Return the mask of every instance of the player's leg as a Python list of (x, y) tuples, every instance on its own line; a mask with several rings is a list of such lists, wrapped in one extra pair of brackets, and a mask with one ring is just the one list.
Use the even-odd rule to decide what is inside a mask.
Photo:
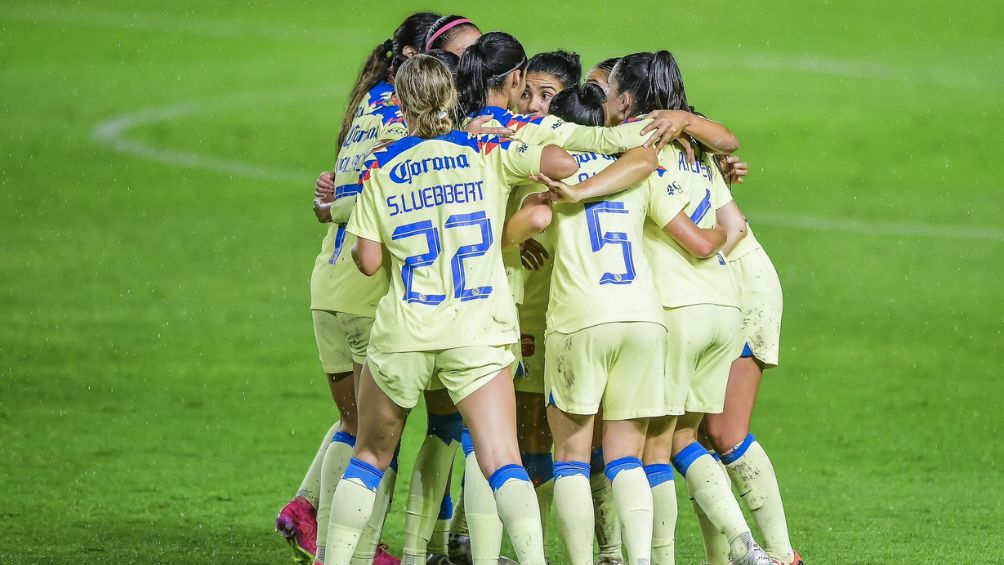
[(791, 545), (781, 496), (773, 466), (766, 452), (749, 431), (751, 417), (762, 376), (762, 366), (753, 355), (736, 360), (732, 365), (724, 413), (708, 416), (707, 431), (712, 445), (719, 454), (730, 478), (755, 519), (763, 537), (764, 548), (768, 554), (786, 564), (798, 561)]
[(440, 554), (446, 554), (445, 547), (438, 551), (428, 548), (439, 515), (446, 500), (444, 496), (448, 483), (453, 461), (461, 439), (462, 421), (446, 391), (440, 386), (434, 386), (424, 393), (428, 418), (427, 433), (417, 457), (412, 475), (405, 522), (405, 533), (403, 562), (409, 565), (425, 563), (427, 551)]
[(673, 565), (675, 561), (675, 531), (678, 515), (678, 508), (673, 469), (670, 463), (671, 457), (672, 439), (676, 424), (677, 416), (668, 416), (650, 419), (643, 457), (645, 471), (652, 491), (654, 516), (652, 546), (652, 564), (657, 565)]
[(428, 565), (450, 565), (449, 555), (449, 536), (454, 510), (454, 504), (451, 492), (452, 478), (452, 464), (447, 473), (447, 481), (429, 543), (427, 552), (428, 556), (427, 561)]
[(469, 431), (465, 428), (462, 438), (462, 445), (465, 456), (465, 470), (462, 496), (467, 525), (469, 530), (469, 551), (473, 565), (496, 565), (499, 561), (503, 535), (503, 526), (499, 516), (494, 494), (488, 481), (481, 471)]
[[(448, 541), (448, 560), (455, 565), (472, 565), (471, 544), (469, 529), (467, 521), (465, 497), (466, 474), (461, 479), (460, 490), (457, 497), (450, 526)], [(465, 454), (465, 469), (466, 467), (466, 452)]]
[(541, 565), (545, 563), (539, 511), (535, 494), (526, 471), (521, 464), (516, 436), (515, 399), (510, 367), (515, 357), (505, 348), (469, 347), (445, 351), (437, 357), (437, 367), (442, 368), (439, 376), (450, 392), (468, 427), (481, 471), (488, 480), (494, 494), (499, 517), (506, 528), (520, 563)]
[(362, 533), (374, 510), (380, 484), (394, 456), (399, 443), (408, 411), (415, 406), (431, 375), (434, 362), (432, 356), (420, 352), (383, 354), (371, 349), (367, 363), (362, 372), (357, 392), (357, 403), (366, 408), (360, 411), (358, 438), (354, 454), (342, 477), (334, 494), (324, 564), (329, 565), (341, 565), (349, 563)]
[(529, 475), (537, 496), (542, 523), (542, 533), (546, 541), (549, 528), (551, 506), (553, 498), (553, 475), (552, 438), (548, 425), (545, 398), (542, 391), (536, 392), (522, 392), (517, 389), (516, 396), (517, 418), (517, 430), (521, 460)]
[(594, 516), (594, 531), (598, 550), (597, 565), (619, 565), (623, 563), (621, 530), (616, 508), (613, 498), (611, 486), (604, 472), (605, 466), (602, 447), (603, 428), (602, 423), (602, 405), (596, 416), (596, 423), (593, 427), (592, 450), (590, 456), (590, 483)]
[(353, 371), (347, 374), (331, 375), (329, 381), (332, 385), (334, 394), (334, 387), (338, 388), (336, 403), (341, 411), (350, 416), (342, 421), (347, 423), (333, 435), (322, 461), (320, 481), (320, 503), (317, 514), (317, 559), (323, 563), (323, 554), (327, 539), (327, 526), (330, 518), (331, 500), (338, 482), (350, 459), (356, 443), (357, 421), (357, 411), (355, 401), (355, 376), (361, 368), (353, 363)]
[(554, 504), (559, 534), (571, 565), (590, 564), (593, 559), (594, 516), (589, 478), (590, 470), (589, 461), (592, 442), (592, 432), (595, 415), (580, 415), (563, 412), (554, 403), (547, 407), (548, 422), (554, 439)]

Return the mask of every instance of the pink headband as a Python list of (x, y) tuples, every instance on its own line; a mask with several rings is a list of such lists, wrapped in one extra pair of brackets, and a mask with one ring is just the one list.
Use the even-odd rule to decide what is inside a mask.
[(427, 42), (425, 52), (429, 52), (434, 41), (440, 36), (449, 30), (463, 24), (468, 24), (475, 25), (469, 19), (461, 18), (445, 25), (434, 33)]

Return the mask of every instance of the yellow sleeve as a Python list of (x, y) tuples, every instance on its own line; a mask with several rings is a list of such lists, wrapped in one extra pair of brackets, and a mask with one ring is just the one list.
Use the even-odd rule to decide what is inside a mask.
[(408, 136), (409, 134), (406, 124), (402, 121), (394, 121), (382, 125), (378, 135), (379, 142), (395, 141)]
[(690, 203), (679, 175), (675, 175), (668, 170), (660, 168), (647, 179), (648, 187), (648, 215), (659, 228), (664, 228)]
[(540, 169), (543, 146), (528, 143), (517, 140), (501, 142), (498, 147), (499, 153), (500, 174), (509, 187), (526, 183), (530, 177), (540, 173)]
[(346, 229), (351, 233), (359, 237), (373, 241), (383, 243), (378, 202), (380, 192), (371, 177), (363, 181), (363, 188), (354, 207)]
[(332, 204), (330, 209), (331, 219), (332, 223), (339, 224), (346, 223), (349, 219), (355, 206), (358, 196), (359, 195), (353, 194), (354, 195), (338, 197)]
[(592, 127), (575, 124), (564, 123), (559, 129), (561, 141), (556, 142), (567, 150), (594, 152), (612, 155), (620, 154), (630, 149), (642, 146), (652, 134), (641, 135), (640, 131), (652, 121), (650, 120), (629, 121), (614, 127)]

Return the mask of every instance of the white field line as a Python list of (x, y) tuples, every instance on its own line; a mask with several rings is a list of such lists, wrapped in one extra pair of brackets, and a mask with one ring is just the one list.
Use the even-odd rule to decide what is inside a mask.
[[(164, 148), (127, 138), (129, 131), (134, 128), (155, 123), (166, 122), (219, 109), (245, 105), (260, 105), (261, 100), (292, 102), (313, 96), (327, 95), (322, 90), (307, 95), (289, 92), (281, 93), (249, 93), (212, 101), (182, 103), (145, 109), (117, 116), (98, 124), (92, 131), (92, 138), (97, 142), (125, 154), (137, 156), (170, 165), (210, 171), (224, 175), (295, 184), (309, 185), (315, 179), (312, 173), (301, 170), (272, 168), (244, 161), (227, 159)], [(900, 222), (874, 222), (848, 218), (784, 214), (768, 212), (753, 212), (748, 214), (754, 227), (760, 225), (812, 231), (827, 231), (871, 235), (889, 235), (907, 237), (923, 237), (989, 241), (1004, 241), (1004, 229), (988, 227)]]

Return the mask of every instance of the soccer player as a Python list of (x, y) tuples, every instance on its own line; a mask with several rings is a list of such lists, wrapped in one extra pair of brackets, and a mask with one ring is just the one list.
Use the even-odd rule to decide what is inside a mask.
[[(323, 540), (328, 508), (327, 502), (334, 488), (332, 477), (337, 478), (348, 459), (356, 432), (356, 414), (353, 369), (361, 360), (358, 342), (353, 352), (351, 339), (368, 325), (357, 317), (365, 315), (366, 299), (345, 295), (362, 290), (361, 277), (354, 268), (346, 269), (341, 253), (345, 243), (344, 224), (331, 223), (311, 275), (311, 307), (320, 359), (341, 419), (327, 433), (294, 500), (284, 507), (277, 518), (276, 528), (289, 542), (297, 559), (312, 561), (317, 550), (317, 522), (321, 521)], [(439, 17), (435, 13), (417, 13), (406, 19), (395, 32), (393, 38), (380, 43), (370, 53), (353, 88), (338, 137), (339, 152), (332, 180), (335, 185), (333, 192), (338, 196), (354, 192), (363, 158), (382, 137), (399, 137), (404, 135), (391, 103), (392, 87), (384, 81), (392, 64), (420, 48), (427, 28)], [(327, 205), (316, 203), (316, 211), (326, 217), (329, 213)]]
[[(763, 536), (764, 548), (771, 557), (786, 565), (801, 565), (802, 559), (790, 544), (785, 514), (773, 466), (765, 451), (749, 431), (750, 420), (764, 370), (778, 366), (783, 295), (777, 273), (767, 253), (756, 239), (738, 205), (733, 201), (717, 211), (718, 222), (736, 233), (723, 250), (735, 275), (742, 318), (741, 328), (742, 354), (731, 365), (723, 413), (706, 415), (704, 426), (711, 445), (718, 455), (741, 498), (750, 510)], [(718, 565), (727, 561), (727, 556), (720, 551), (708, 557), (710, 565)], [(720, 544), (706, 542), (706, 551)], [(734, 167), (723, 172), (732, 174)], [(725, 163), (730, 166), (742, 163)]]
[(609, 86), (609, 75), (620, 58), (608, 58), (595, 65), (586, 75), (585, 81), (594, 83), (600, 86), (603, 91), (607, 93)]
[(380, 301), (357, 397), (368, 408), (360, 414), (358, 439), (353, 456), (335, 492), (329, 540), (328, 565), (348, 564), (376, 501), (376, 490), (393, 456), (407, 413), (434, 377), (445, 385), (469, 428), (482, 471), (491, 484), (502, 521), (508, 529), (520, 562), (541, 565), (545, 562), (536, 499), (525, 469), (519, 464), (510, 366), (514, 359), (507, 346), (517, 341), (516, 312), (506, 282), (498, 244), (509, 187), (540, 172), (568, 176), (578, 169), (574, 159), (558, 147), (533, 146), (496, 137), (477, 138), (454, 130), (448, 113), (456, 98), (450, 73), (437, 59), (417, 55), (403, 64), (394, 85), (412, 135), (376, 151), (367, 162), (362, 192), (347, 229), (359, 238), (351, 253), (361, 271), (369, 275), (381, 269), (385, 253), (390, 256), (392, 287)]
[[(660, 229), (647, 229), (646, 248), (654, 264), (658, 265), (657, 282), (670, 335), (666, 370), (669, 382), (668, 407), (680, 418), (670, 418), (650, 432), (645, 457), (657, 503), (654, 562), (672, 562), (671, 541), (659, 548), (659, 540), (671, 540), (675, 523), (675, 489), (659, 487), (672, 475), (666, 467), (671, 454), (674, 467), (684, 476), (694, 500), (707, 517), (728, 540), (733, 564), (770, 564), (770, 558), (755, 542), (723, 472), (697, 440), (698, 427), (705, 414), (722, 412), (730, 364), (739, 355), (739, 304), (727, 261), (716, 248), (695, 254)], [(678, 66), (670, 53), (662, 51), (654, 53), (640, 53), (621, 58), (610, 74), (606, 109), (608, 121), (615, 122), (660, 108), (690, 111)], [(708, 155), (692, 165), (681, 158), (661, 161), (665, 167), (690, 172), (680, 188), (689, 199), (685, 213), (701, 228), (716, 228), (715, 211), (726, 206), (732, 197)]]

